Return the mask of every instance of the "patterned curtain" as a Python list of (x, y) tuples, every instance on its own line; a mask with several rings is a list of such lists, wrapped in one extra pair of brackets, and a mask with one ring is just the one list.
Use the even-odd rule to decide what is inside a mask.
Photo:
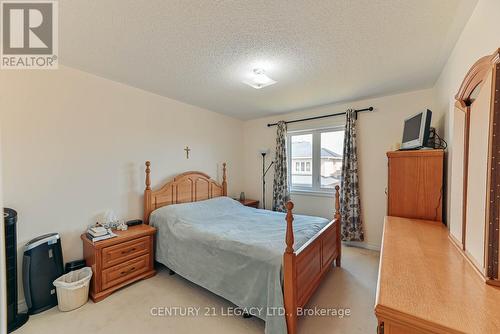
[(363, 227), (361, 219), (361, 214), (359, 188), (357, 155), (356, 138), (356, 112), (352, 109), (346, 110), (346, 119), (344, 145), (340, 195), (340, 204), (341, 220), (342, 224), (341, 233), (343, 241), (364, 241)]
[(286, 203), (289, 199), (289, 190), (287, 176), (286, 142), (287, 124), (283, 121), (277, 123), (276, 151), (275, 156), (273, 189), (273, 194), (272, 211), (286, 212)]

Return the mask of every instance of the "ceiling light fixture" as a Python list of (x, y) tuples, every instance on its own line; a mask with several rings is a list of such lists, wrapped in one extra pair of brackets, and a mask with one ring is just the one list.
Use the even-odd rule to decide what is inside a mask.
[(242, 82), (256, 89), (260, 89), (271, 85), (276, 83), (277, 82), (266, 75), (264, 70), (262, 69), (258, 68), (254, 69), (251, 75), (247, 80), (246, 80)]

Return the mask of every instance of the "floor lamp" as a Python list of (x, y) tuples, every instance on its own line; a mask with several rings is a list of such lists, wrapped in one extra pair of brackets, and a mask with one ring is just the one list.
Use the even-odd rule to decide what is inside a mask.
[(269, 149), (261, 149), (260, 152), (262, 156), (262, 208), (265, 209), (266, 202), (265, 199), (265, 194), (266, 190), (265, 183), (266, 183), (265, 178), (266, 175), (269, 170), (274, 163), (274, 161), (273, 160), (267, 168), (265, 166), (265, 162), (266, 156), (269, 152)]

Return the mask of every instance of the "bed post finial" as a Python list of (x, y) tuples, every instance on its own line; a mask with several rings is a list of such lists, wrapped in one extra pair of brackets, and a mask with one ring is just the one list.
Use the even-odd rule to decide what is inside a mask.
[(146, 190), (150, 190), (151, 189), (150, 172), (150, 165), (151, 165), (150, 161), (146, 161), (145, 166), (146, 164), (146, 180), (145, 182), (146, 186)]
[(335, 187), (335, 207), (334, 220), (337, 225), (336, 234), (336, 238), (337, 256), (335, 261), (337, 267), (341, 267), (341, 250), (342, 252), (341, 243), (341, 224), (340, 203), (340, 195), (339, 190), (340, 188), (337, 184)]
[(288, 201), (286, 204), (287, 213), (286, 216), (287, 227), (286, 232), (286, 253), (293, 253), (294, 251), (293, 247), (294, 241), (293, 227), (292, 223), (294, 218), (293, 217), (292, 211), (294, 207), (294, 205), (292, 201)]
[(223, 179), (222, 183), (223, 191), (223, 196), (227, 196), (227, 186), (226, 169), (226, 164), (224, 161), (223, 166)]
[(151, 165), (150, 161), (146, 161), (145, 166), (146, 164), (146, 178), (145, 182), (146, 186), (144, 193), (144, 215), (143, 220), (145, 224), (149, 224), (149, 217), (152, 210), (151, 191), (150, 170), (150, 165)]

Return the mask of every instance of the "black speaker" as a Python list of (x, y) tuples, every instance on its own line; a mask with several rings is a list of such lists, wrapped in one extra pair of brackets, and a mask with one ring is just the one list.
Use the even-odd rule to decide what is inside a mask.
[(4, 208), (4, 224), (6, 255), (7, 303), (7, 328), (9, 333), (23, 325), (28, 320), (28, 316), (26, 313), (18, 314), (18, 299), (17, 286), (18, 282), (17, 275), (17, 232), (16, 228), (17, 220), (17, 213), (15, 210), (8, 208)]

